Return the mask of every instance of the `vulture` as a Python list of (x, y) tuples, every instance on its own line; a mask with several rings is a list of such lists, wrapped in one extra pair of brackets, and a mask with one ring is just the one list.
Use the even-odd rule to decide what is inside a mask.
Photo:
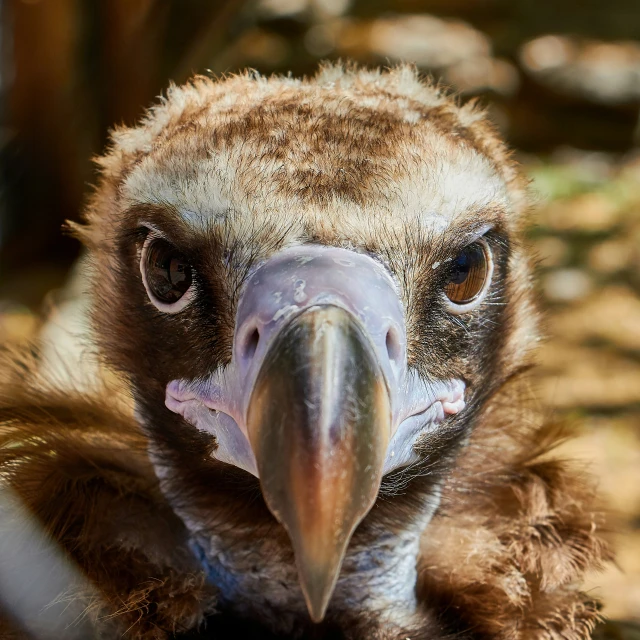
[[(76, 575), (21, 616), (4, 601), (0, 638), (333, 638), (377, 640), (585, 640), (601, 618), (599, 602), (583, 588), (585, 576), (611, 559), (604, 523), (589, 474), (553, 452), (563, 433), (538, 406), (531, 371), (539, 335), (531, 262), (522, 233), (530, 199), (527, 179), (481, 108), (460, 102), (407, 65), (381, 71), (327, 63), (312, 78), (264, 77), (252, 72), (217, 79), (196, 77), (183, 87), (173, 86), (135, 128), (115, 128), (82, 223), (71, 228), (87, 247), (88, 354), (100, 364), (95, 381), (77, 370), (75, 390), (39, 373), (37, 355), (3, 354), (0, 412), (0, 479), (39, 528), (41, 556), (22, 554), (34, 572), (25, 593), (44, 584), (41, 575)], [(74, 614), (61, 631), (45, 612), (60, 601)], [(21, 564), (9, 581), (19, 583)]]

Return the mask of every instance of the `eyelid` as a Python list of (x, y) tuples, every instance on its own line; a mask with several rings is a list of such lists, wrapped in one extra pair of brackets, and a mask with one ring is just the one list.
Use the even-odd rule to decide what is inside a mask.
[(459, 253), (472, 244), (481, 240), (486, 243), (491, 252), (493, 249), (493, 243), (495, 224), (485, 224), (469, 232), (461, 234), (461, 237), (457, 238), (458, 242), (451, 241), (452, 247), (450, 250), (452, 254), (436, 263), (438, 267), (431, 267), (436, 268), (447, 264), (456, 258)]
[(174, 244), (165, 234), (152, 224), (142, 221), (139, 228), (147, 230), (147, 234), (145, 238), (145, 242), (154, 239), (162, 239), (173, 244)]
[(465, 244), (463, 248), (479, 240), (484, 238), (488, 233), (494, 229), (494, 224), (485, 224), (469, 234), (469, 239)]

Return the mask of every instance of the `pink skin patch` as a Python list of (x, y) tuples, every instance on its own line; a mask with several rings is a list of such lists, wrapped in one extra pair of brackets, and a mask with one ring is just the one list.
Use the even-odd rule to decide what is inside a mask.
[(382, 265), (366, 255), (339, 248), (305, 245), (282, 251), (265, 262), (249, 277), (239, 301), (231, 364), (214, 372), (204, 381), (173, 380), (167, 385), (165, 404), (170, 410), (183, 416), (187, 422), (217, 438), (218, 446), (213, 455), (223, 462), (232, 464), (258, 476), (256, 462), (248, 440), (245, 416), (254, 383), (268, 349), (277, 334), (295, 316), (316, 305), (335, 305), (351, 313), (359, 322), (371, 342), (389, 389), (392, 413), (391, 438), (384, 466), (384, 474), (415, 461), (414, 444), (423, 432), (434, 430), (446, 417), (463, 410), (465, 386), (463, 380), (425, 381), (406, 365), (406, 331), (403, 310), (395, 283)]

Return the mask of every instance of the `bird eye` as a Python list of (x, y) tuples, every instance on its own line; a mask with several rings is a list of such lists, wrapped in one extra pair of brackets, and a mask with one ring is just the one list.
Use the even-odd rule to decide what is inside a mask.
[(445, 286), (445, 293), (448, 299), (455, 305), (468, 305), (478, 299), (481, 293), (485, 290), (491, 275), (492, 265), (490, 250), (485, 241), (479, 240), (465, 247), (451, 262), (448, 280)]
[[(145, 286), (150, 297), (157, 306), (164, 310), (179, 310), (172, 306), (184, 298), (192, 283), (192, 268), (185, 256), (175, 247), (167, 241), (161, 238), (151, 238), (146, 241), (142, 251), (141, 266)], [(180, 309), (185, 305), (179, 305)], [(171, 309), (166, 308), (171, 305)]]

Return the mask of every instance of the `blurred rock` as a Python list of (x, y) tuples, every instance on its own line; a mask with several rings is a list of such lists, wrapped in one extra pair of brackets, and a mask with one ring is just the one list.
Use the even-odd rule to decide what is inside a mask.
[(263, 15), (269, 17), (281, 17), (299, 14), (307, 10), (310, 4), (310, 0), (259, 0), (256, 4), (256, 10), (259, 15)]
[(555, 201), (540, 212), (538, 217), (540, 225), (556, 231), (600, 232), (610, 229), (618, 223), (621, 213), (618, 203), (606, 194), (599, 192), (590, 192), (577, 195), (571, 198)]
[(640, 300), (631, 289), (620, 285), (611, 285), (600, 290), (586, 300), (569, 308), (557, 311), (549, 320), (549, 332), (562, 340), (568, 340), (573, 342), (597, 339), (605, 341), (621, 349), (640, 352)]
[(540, 262), (540, 266), (545, 268), (561, 266), (565, 264), (569, 254), (569, 247), (567, 243), (559, 238), (554, 236), (546, 236), (537, 240), (534, 245), (534, 250), (537, 258)]
[(463, 93), (478, 93), (484, 91), (491, 91), (504, 96), (514, 95), (519, 86), (519, 74), (515, 66), (505, 59), (493, 58), (491, 51), (491, 43), (486, 35), (464, 22), (456, 20), (445, 20), (426, 14), (385, 17), (369, 21), (351, 20), (341, 31), (338, 41), (338, 50), (344, 55), (362, 58), (375, 56), (382, 62), (391, 62), (409, 61), (440, 76), (457, 90)]
[(445, 78), (454, 85), (457, 90), (463, 93), (473, 93), (483, 91), (493, 91), (504, 96), (511, 96), (517, 92), (520, 82), (518, 71), (511, 63), (503, 59), (484, 56), (464, 60), (446, 69)]
[(592, 281), (588, 274), (582, 270), (574, 268), (554, 270), (546, 275), (543, 280), (543, 290), (547, 299), (553, 302), (564, 302), (580, 300), (586, 297), (592, 290)]
[(307, 50), (312, 56), (322, 57), (331, 53), (335, 50), (337, 42), (336, 37), (336, 30), (335, 25), (329, 24), (318, 24), (309, 28), (304, 37), (304, 43)]
[(633, 181), (635, 184), (640, 185), (640, 148), (635, 148), (629, 153), (623, 156), (620, 166), (619, 174), (622, 179), (627, 179)]
[(277, 65), (283, 62), (289, 54), (289, 44), (285, 38), (260, 28), (254, 28), (243, 33), (229, 50), (227, 55), (236, 57), (243, 60), (243, 64), (250, 66), (254, 66), (267, 58), (273, 66)]
[(571, 148), (565, 148), (562, 153), (570, 154), (571, 160), (567, 161), (565, 156), (562, 162), (555, 161), (555, 153), (546, 163), (539, 160), (535, 163), (528, 161), (531, 166), (530, 175), (533, 180), (534, 191), (543, 202), (563, 199), (578, 195), (587, 191), (594, 191), (602, 187), (613, 173), (612, 163), (606, 163), (606, 156), (598, 155), (606, 169), (599, 167), (596, 173), (592, 172), (593, 164), (584, 161), (587, 154)]
[(351, 0), (310, 0), (310, 5), (313, 12), (320, 20), (338, 17), (344, 15), (349, 9), (351, 4)]
[(524, 43), (520, 50), (520, 60), (524, 69), (541, 84), (562, 94), (583, 98), (597, 103), (612, 104), (625, 104), (633, 102), (640, 102), (640, 43), (631, 41), (621, 42), (606, 42), (582, 39), (565, 35), (546, 35)]
[[(604, 571), (590, 575), (585, 588), (602, 598), (605, 604), (604, 614), (613, 618), (624, 618), (637, 611), (637, 604), (640, 600), (640, 533), (634, 519), (640, 510), (640, 414), (636, 413), (625, 413), (616, 417), (594, 416), (581, 420), (581, 427), (577, 438), (569, 440), (560, 447), (559, 453), (586, 466), (599, 480), (599, 490), (610, 517), (610, 527), (616, 531), (615, 541), (617, 556), (616, 566), (606, 566)], [(640, 627), (611, 624), (594, 637), (603, 640), (640, 640)]]
[[(577, 461), (587, 461), (593, 466), (600, 480), (600, 488), (607, 497), (607, 502), (611, 510), (623, 513), (640, 513), (640, 433), (638, 429), (640, 422), (640, 414), (631, 412), (612, 417), (596, 415), (583, 418), (578, 426), (577, 439), (568, 441), (562, 445), (561, 451), (569, 451)], [(640, 547), (637, 554), (640, 561)]]
[(626, 239), (613, 239), (596, 244), (589, 252), (588, 257), (588, 264), (592, 270), (608, 275), (618, 272), (623, 271), (631, 262), (635, 247)]
[(26, 307), (8, 302), (4, 301), (0, 303), (0, 345), (4, 346), (29, 340), (35, 337), (40, 325), (39, 319)]
[(556, 340), (545, 346), (541, 352), (541, 377), (538, 384), (543, 401), (550, 407), (564, 410), (581, 408), (610, 410), (640, 403), (640, 365), (633, 360), (616, 355), (605, 349), (596, 349), (563, 345)]
[(370, 34), (370, 46), (372, 51), (382, 57), (387, 57), (394, 60), (411, 60), (420, 66), (432, 68), (444, 68), (470, 59), (487, 57), (491, 50), (489, 38), (463, 21), (447, 21), (428, 15), (409, 15), (389, 18), (381, 18), (373, 22)]
[(616, 154), (600, 151), (578, 149), (566, 146), (559, 146), (550, 156), (550, 160), (553, 165), (560, 165), (574, 168), (577, 174), (585, 181), (593, 183), (600, 183), (611, 178), (614, 173), (617, 159)]

